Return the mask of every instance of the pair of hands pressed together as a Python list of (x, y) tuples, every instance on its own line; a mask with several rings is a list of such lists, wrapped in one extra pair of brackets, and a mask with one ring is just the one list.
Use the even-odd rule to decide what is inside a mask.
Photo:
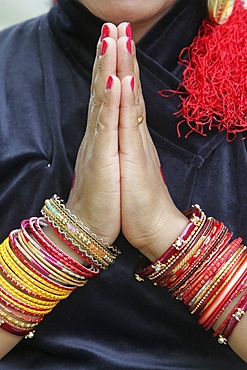
[[(184, 227), (188, 221), (177, 209), (171, 199), (160, 173), (160, 161), (146, 125), (145, 106), (141, 90), (138, 64), (136, 58), (134, 41), (129, 36), (131, 31), (129, 23), (122, 23), (118, 27), (108, 22), (102, 29), (102, 34), (98, 42), (96, 57), (93, 70), (87, 129), (78, 153), (75, 171), (76, 177), (75, 183), (67, 203), (68, 208), (94, 232), (108, 242), (112, 244), (119, 234), (121, 230), (128, 241), (150, 259), (157, 259), (173, 241)], [(140, 125), (138, 120), (141, 115), (144, 119)]]

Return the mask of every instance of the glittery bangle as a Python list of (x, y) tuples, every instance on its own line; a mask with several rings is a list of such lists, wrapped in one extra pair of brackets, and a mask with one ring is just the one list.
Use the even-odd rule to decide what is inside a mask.
[(184, 255), (180, 262), (176, 264), (173, 268), (162, 280), (171, 292), (179, 284), (183, 282), (185, 277), (193, 270), (194, 265), (197, 265), (198, 263), (199, 256), (203, 254), (208, 244), (205, 243), (206, 240), (213, 227), (213, 219), (208, 219), (204, 230), (201, 236), (195, 244), (191, 248), (189, 252)]
[(46, 200), (44, 207), (42, 209), (42, 213), (51, 227), (56, 228), (58, 235), (64, 239), (71, 248), (76, 247), (82, 255), (87, 257), (94, 264), (98, 267), (102, 269), (106, 269), (110, 264), (114, 262), (116, 257), (109, 251), (105, 249), (88, 233), (71, 219), (69, 217), (67, 213), (63, 212), (63, 208), (59, 208), (56, 203), (52, 202), (53, 198), (50, 200)]
[(111, 263), (114, 263), (115, 259), (120, 253), (116, 248), (104, 242), (83, 225), (83, 223), (77, 219), (75, 215), (72, 215), (70, 211), (66, 208), (62, 200), (55, 195), (50, 200), (46, 200), (41, 212), (49, 224), (70, 247), (76, 247), (81, 253), (87, 257), (98, 267), (105, 270)]
[[(71, 292), (67, 292), (67, 294), (61, 294), (59, 295), (48, 292), (34, 284), (30, 283), (29, 279), (23, 279), (22, 273), (21, 269), (14, 269), (17, 271), (13, 272), (5, 262), (5, 261), (0, 254), (0, 265), (2, 270), (7, 277), (8, 278), (19, 288), (23, 290), (27, 293), (33, 295), (34, 297), (38, 297), (42, 299), (47, 298), (48, 300), (57, 301), (62, 299), (67, 298), (70, 293)], [(18, 276), (22, 276), (21, 278)]]
[(38, 325), (41, 320), (42, 322), (43, 317), (40, 318), (39, 322), (35, 322), (35, 321), (32, 322), (26, 321), (26, 317), (22, 317), (21, 315), (17, 316), (16, 314), (11, 311), (10, 311), (8, 307), (3, 307), (1, 304), (0, 307), (0, 319), (2, 319), (6, 322), (10, 324), (16, 326), (14, 327), (19, 327), (23, 329), (30, 330), (34, 328)]
[(121, 254), (120, 250), (116, 247), (106, 242), (101, 238), (100, 238), (87, 227), (84, 225), (82, 221), (78, 220), (76, 216), (71, 213), (69, 209), (67, 209), (65, 205), (63, 200), (55, 194), (51, 199), (51, 202), (57, 206), (58, 206), (61, 211), (68, 217), (78, 226), (79, 226), (82, 231), (85, 232), (91, 237), (98, 243), (107, 251), (114, 255), (116, 257), (120, 255)]
[(30, 243), (25, 243), (22, 237), (20, 230), (15, 234), (10, 233), (9, 237), (10, 239), (12, 249), (14, 253), (13, 253), (9, 249), (9, 253), (19, 266), (25, 271), (29, 274), (32, 273), (38, 276), (41, 280), (53, 285), (58, 288), (64, 288), (72, 291), (76, 288), (70, 284), (66, 286), (62, 280), (55, 281), (56, 273), (51, 274), (48, 267), (41, 260), (37, 259), (35, 254), (30, 247)]
[(197, 251), (202, 242), (205, 238), (205, 234), (208, 230), (211, 220), (206, 220), (199, 231), (195, 236), (190, 242), (188, 247), (186, 251), (180, 255), (178, 259), (174, 261), (172, 265), (165, 269), (161, 269), (158, 273), (154, 273), (147, 277), (156, 285), (166, 286), (168, 281), (171, 285), (171, 283), (177, 284), (181, 281), (175, 275), (179, 269), (181, 274), (180, 268), (185, 265), (185, 271), (190, 265), (184, 262), (192, 258), (193, 260), (193, 254), (197, 255), (198, 253)]
[(204, 326), (208, 326), (208, 321), (211, 320), (212, 322), (212, 317), (217, 316), (218, 311), (222, 312), (221, 311), (227, 307), (226, 302), (229, 303), (228, 298), (231, 293), (235, 288), (239, 280), (243, 278), (247, 267), (247, 258), (245, 254), (233, 270), (227, 277), (227, 283), (224, 282), (223, 287), (215, 295), (212, 299), (212, 301), (200, 317), (199, 319), (199, 323)]

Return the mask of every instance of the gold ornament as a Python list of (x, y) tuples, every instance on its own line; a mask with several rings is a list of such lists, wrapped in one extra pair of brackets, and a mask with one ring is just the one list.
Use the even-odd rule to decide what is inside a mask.
[(217, 24), (224, 24), (231, 15), (233, 11), (235, 3), (235, 0), (208, 0), (208, 7), (209, 19), (213, 22)]

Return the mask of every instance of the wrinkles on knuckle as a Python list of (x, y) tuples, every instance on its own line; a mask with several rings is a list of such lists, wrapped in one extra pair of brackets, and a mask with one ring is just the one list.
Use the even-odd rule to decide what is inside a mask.
[(90, 104), (90, 108), (91, 112), (95, 112), (95, 111), (100, 109), (102, 105), (102, 101), (96, 94), (92, 94), (94, 95), (91, 98)]
[(96, 135), (99, 134), (107, 134), (115, 132), (118, 130), (116, 125), (109, 125), (109, 122), (104, 121), (100, 119), (97, 121), (96, 130)]

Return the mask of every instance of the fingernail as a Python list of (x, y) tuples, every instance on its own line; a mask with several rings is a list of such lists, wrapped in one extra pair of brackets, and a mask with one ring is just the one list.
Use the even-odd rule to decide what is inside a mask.
[(132, 47), (131, 40), (129, 37), (126, 43), (126, 46), (129, 53), (132, 54)]
[(109, 76), (107, 80), (106, 87), (107, 90), (112, 88), (113, 82), (113, 77), (111, 76)]
[(108, 45), (106, 41), (103, 39), (102, 41), (101, 50), (101, 54), (100, 55), (102, 56), (106, 53)]
[(101, 31), (101, 42), (104, 38), (109, 37), (110, 30), (108, 26), (105, 24), (104, 24)]
[(134, 91), (135, 83), (135, 78), (134, 75), (131, 79), (130, 84), (132, 91)]
[(132, 32), (132, 28), (129, 22), (128, 25), (126, 27), (126, 36), (132, 40), (133, 39)]

